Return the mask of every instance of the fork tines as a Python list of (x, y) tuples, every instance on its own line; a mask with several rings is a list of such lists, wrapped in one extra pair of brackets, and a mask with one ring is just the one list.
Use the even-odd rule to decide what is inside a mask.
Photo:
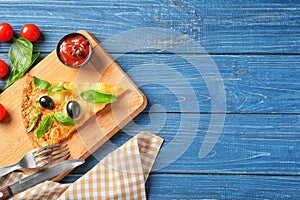
[(56, 144), (39, 148), (40, 149), (36, 149), (34, 153), (33, 153), (35, 157), (35, 161), (39, 167), (42, 167), (48, 165), (57, 161), (57, 162), (65, 159), (69, 157), (70, 153), (67, 145), (64, 141), (63, 143)]

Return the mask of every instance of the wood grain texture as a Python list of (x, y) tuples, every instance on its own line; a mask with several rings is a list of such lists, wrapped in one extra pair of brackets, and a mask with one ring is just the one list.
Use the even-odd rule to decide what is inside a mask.
[[(199, 107), (197, 108), (199, 112), (212, 112), (211, 103), (211, 95), (206, 81), (207, 77), (220, 75), (224, 86), (224, 90), (226, 94), (226, 113), (291, 113), (300, 114), (300, 87), (299, 83), (300, 71), (300, 56), (209, 56), (217, 68), (216, 71), (207, 71), (201, 74), (201, 67), (205, 66), (205, 60), (207, 59), (200, 55), (160, 54), (144, 54), (126, 55), (113, 54), (112, 56), (117, 58), (117, 62), (122, 66), (125, 72), (140, 86), (144, 93), (148, 96), (149, 102), (147, 110), (152, 107), (151, 112), (196, 112), (195, 106), (183, 106), (192, 102), (190, 97), (195, 96), (198, 101)], [(187, 57), (193, 57), (200, 60), (200, 66), (194, 66), (185, 59)], [(159, 103), (160, 107), (152, 106)], [(224, 112), (221, 109), (216, 112)]]
[[(211, 95), (205, 80), (207, 76), (214, 76), (220, 74), (226, 95), (226, 113), (291, 113), (300, 114), (300, 93), (299, 89), (300, 65), (300, 56), (227, 56), (217, 55), (209, 57), (214, 63), (218, 71), (212, 71), (208, 73), (200, 74), (201, 68), (196, 67), (189, 63), (182, 55), (166, 54), (111, 54), (116, 61), (146, 95), (149, 100), (147, 111), (151, 108), (151, 112), (159, 112), (163, 111), (168, 112), (212, 112), (211, 103)], [(198, 101), (198, 107), (192, 106), (183, 106), (189, 104), (190, 97), (195, 97)], [(196, 54), (188, 56), (201, 59), (201, 55)], [(224, 112), (222, 109), (216, 112)], [(152, 106), (157, 104), (161, 106)], [(47, 54), (42, 54), (43, 57)]]
[[(190, 173), (192, 174), (160, 174), (152, 173), (149, 177), (146, 183), (146, 189), (147, 199), (152, 200), (169, 199), (180, 200), (184, 199), (185, 200), (195, 199), (199, 200), (216, 199), (240, 199), (244, 200), (255, 199), (289, 199), (291, 200), (300, 198), (298, 190), (300, 183), (298, 176), (281, 177), (279, 176), (242, 176), (222, 175), (200, 174)], [(76, 180), (80, 176), (71, 176), (70, 180)]]
[[(45, 2), (31, 1), (9, 1), (1, 0), (0, 5), (2, 13), (1, 18), (2, 21), (7, 21), (13, 24), (15, 30), (19, 30), (23, 24), (29, 21), (38, 24), (43, 33), (43, 39), (36, 44), (38, 50), (51, 52), (59, 38), (66, 33), (82, 29), (88, 30), (93, 33), (100, 42), (124, 31), (136, 28), (149, 27), (157, 27), (171, 29), (185, 34), (194, 39), (210, 53), (267, 53), (286, 54), (290, 53), (299, 54), (299, 33), (300, 29), (299, 2), (295, 1), (252, 1), (248, 0), (243, 2), (222, 0), (218, 1), (178, 0), (167, 1), (159, 0), (140, 1), (132, 0), (128, 1), (120, 0), (114, 1), (106, 0), (78, 1), (49, 1)], [(122, 53), (122, 44), (113, 44), (103, 47), (111, 53), (110, 48)], [(5, 53), (6, 48), (0, 50)]]
[[(300, 130), (300, 115), (248, 114), (230, 114), (226, 115), (226, 119), (221, 136), (212, 151), (204, 158), (199, 158), (199, 150), (203, 142), (204, 136), (206, 135), (211, 116), (207, 114), (201, 114), (199, 120), (197, 115), (193, 114), (159, 113), (142, 113), (126, 126), (109, 141), (116, 146), (110, 146), (111, 143), (105, 145), (99, 149), (89, 161), (77, 170), (73, 171), (74, 174), (79, 174), (89, 169), (99, 161), (106, 153), (111, 151), (124, 143), (133, 136), (144, 130), (157, 134), (165, 140), (153, 170), (154, 173), (205, 173), (235, 175), (299, 175), (299, 167), (300, 163), (298, 156), (300, 153), (300, 138), (299, 134)], [(173, 162), (169, 163), (169, 158), (180, 151), (181, 153)], [(185, 124), (188, 120), (188, 128), (182, 129)], [(161, 166), (166, 163), (165, 168), (159, 168), (156, 166)], [(189, 145), (187, 149), (185, 151), (185, 145)]]
[[(175, 151), (184, 151), (180, 158), (163, 168), (152, 172), (147, 183), (147, 195), (149, 199), (299, 199), (299, 157), (300, 109), (299, 62), (300, 42), (299, 38), (300, 26), (300, 2), (296, 0), (283, 1), (279, 0), (218, 0), (214, 1), (198, 0), (152, 0), (144, 1), (130, 0), (50, 1), (44, 2), (33, 0), (26, 1), (0, 0), (1, 20), (12, 24), (17, 38), (23, 23), (35, 23), (42, 29), (42, 38), (34, 44), (35, 51), (40, 51), (43, 59), (55, 48), (57, 42), (64, 34), (81, 29), (89, 30), (103, 46), (117, 61), (122, 68), (146, 95), (149, 101), (147, 109), (111, 139), (114, 148), (124, 143), (140, 130), (146, 130), (157, 134), (166, 140), (162, 149)], [(171, 52), (184, 43), (189, 37), (203, 48), (200, 52), (187, 48), (182, 48), (180, 54), (191, 56), (204, 56), (207, 51), (216, 65), (223, 81), (226, 94), (226, 111), (212, 112), (211, 96), (204, 79), (195, 68), (180, 55)], [(115, 36), (134, 29), (147, 27), (162, 28), (180, 33), (181, 37), (163, 41), (155, 31), (157, 48), (142, 48), (128, 52), (128, 47), (118, 40), (114, 40)], [(211, 116), (225, 114), (226, 118), (221, 136), (209, 156), (199, 159), (199, 151), (211, 121)], [(76, 169), (61, 181), (71, 183), (94, 166), (103, 156), (110, 152), (108, 142), (95, 152), (95, 157), (89, 156), (85, 164)], [(0, 43), (0, 58), (8, 61), (7, 54), (10, 43)], [(192, 90), (199, 105), (181, 106), (188, 102)], [(175, 149), (170, 149), (169, 145), (174, 139), (177, 133), (182, 142), (175, 141)], [(180, 77), (191, 86), (181, 84), (178, 88)], [(179, 129), (183, 124), (183, 120), (187, 121), (187, 128)], [(192, 141), (186, 150), (183, 146)], [(156, 162), (164, 162), (163, 156)], [(127, 42), (136, 39), (128, 37)], [(146, 45), (140, 42), (139, 46)]]
[(295, 176), (294, 177), (260, 176), (217, 176), (191, 174), (185, 175), (178, 175), (170, 174), (166, 175), (162, 174), (155, 174), (150, 176), (146, 186), (148, 199), (166, 199), (166, 192), (168, 195), (167, 199), (241, 199), (245, 200), (252, 199), (298, 199), (300, 196), (297, 188), (299, 188), (299, 177)]
[[(54, 51), (51, 53), (29, 72), (32, 76), (36, 76), (42, 79), (52, 81), (69, 81), (77, 83), (84, 82), (89, 82), (93, 83), (102, 82), (111, 85), (127, 88), (127, 92), (114, 104), (109, 105), (100, 112), (91, 116), (84, 126), (78, 128), (67, 141), (68, 147), (71, 154), (70, 158), (85, 158), (89, 155), (105, 142), (109, 138), (145, 108), (147, 102), (145, 97), (135, 85), (120, 68), (109, 56), (105, 51), (89, 33), (85, 31), (79, 31), (89, 38), (93, 46), (93, 54), (87, 65), (81, 68), (69, 68), (60, 63)], [(26, 77), (23, 77), (11, 86), (0, 95), (0, 100), (7, 110), (8, 115), (5, 120), (1, 122), (0, 131), (1, 135), (0, 146), (1, 150), (0, 161), (0, 166), (6, 166), (15, 163), (21, 159), (26, 152), (33, 148), (26, 131), (23, 125), (20, 105), (23, 87)], [(101, 77), (97, 72), (101, 73)]]

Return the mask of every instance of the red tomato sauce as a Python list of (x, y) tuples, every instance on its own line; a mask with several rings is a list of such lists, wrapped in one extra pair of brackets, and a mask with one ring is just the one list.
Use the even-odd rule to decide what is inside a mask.
[(59, 51), (59, 55), (62, 62), (69, 66), (78, 66), (82, 64), (89, 57), (90, 51), (90, 46), (89, 41), (84, 38), (83, 36), (79, 35), (70, 35), (70, 36), (64, 39), (60, 45)]

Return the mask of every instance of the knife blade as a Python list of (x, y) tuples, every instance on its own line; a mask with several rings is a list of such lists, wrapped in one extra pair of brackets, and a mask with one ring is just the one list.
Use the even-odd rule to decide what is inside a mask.
[(16, 194), (28, 189), (44, 181), (49, 180), (63, 173), (84, 163), (84, 160), (78, 159), (75, 159), (71, 160), (66, 160), (53, 165), (26, 177), (8, 186), (4, 187), (0, 189), (0, 200), (5, 200), (15, 195)]

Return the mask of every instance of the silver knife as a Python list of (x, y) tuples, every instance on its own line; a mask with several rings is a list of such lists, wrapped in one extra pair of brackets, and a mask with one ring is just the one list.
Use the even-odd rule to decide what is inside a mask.
[(53, 165), (26, 177), (10, 185), (0, 189), (0, 200), (4, 200), (9, 198), (15, 195), (16, 194), (28, 189), (44, 181), (54, 178), (59, 175), (84, 163), (84, 160), (78, 159), (75, 159), (71, 160), (66, 160)]

